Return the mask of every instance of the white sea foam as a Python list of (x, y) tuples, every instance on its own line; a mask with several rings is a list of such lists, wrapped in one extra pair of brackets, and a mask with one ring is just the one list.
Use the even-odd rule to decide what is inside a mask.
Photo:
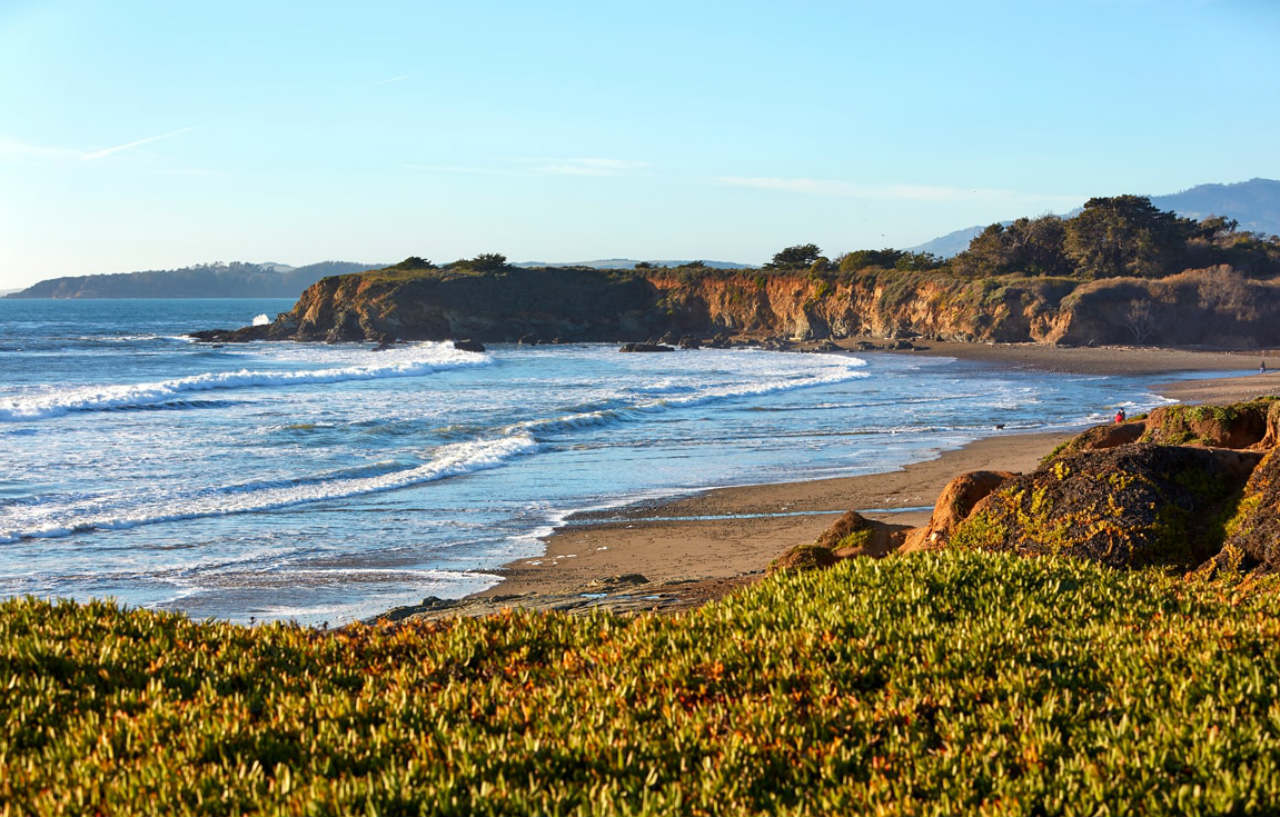
[(108, 384), (60, 389), (15, 397), (0, 398), (0, 421), (28, 421), (60, 416), (70, 412), (136, 408), (164, 403), (191, 392), (338, 382), (421, 376), (444, 369), (487, 364), (492, 360), (487, 354), (460, 351), (444, 344), (430, 343), (410, 347), (411, 355), (402, 354), (385, 359), (367, 351), (364, 356), (377, 362), (328, 368), (281, 371), (243, 369), (227, 372), (212, 372), (155, 382), (131, 384)]
[(573, 413), (557, 417), (525, 421), (509, 427), (509, 431), (547, 432), (564, 431), (622, 420), (669, 408), (691, 406), (728, 399), (763, 395), (843, 382), (869, 377), (867, 373), (858, 370), (866, 363), (858, 358), (839, 357), (840, 366), (829, 367), (825, 370), (808, 376), (783, 378), (751, 383), (738, 383), (697, 390), (692, 393), (639, 401), (629, 404), (590, 411)]
[(255, 316), (252, 321), (252, 326), (263, 326), (268, 325), (272, 322), (270, 318), (266, 313), (262, 313)]
[(39, 506), (25, 511), (22, 518), (0, 519), (0, 544), (22, 539), (61, 537), (88, 530), (116, 530), (163, 522), (272, 510), (303, 504), (387, 491), (495, 467), (510, 459), (535, 451), (539, 445), (529, 436), (523, 434), (440, 446), (429, 461), (418, 466), (372, 476), (337, 478), (282, 484), (245, 491), (238, 486), (184, 497), (178, 496), (115, 510), (100, 504), (86, 507), (78, 514), (66, 507)]

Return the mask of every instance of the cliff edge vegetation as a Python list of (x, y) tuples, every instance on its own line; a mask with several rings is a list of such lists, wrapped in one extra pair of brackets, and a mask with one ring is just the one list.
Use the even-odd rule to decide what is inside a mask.
[(500, 254), (486, 254), (439, 267), (419, 257), (384, 269), (324, 278), (306, 290), (295, 306), (268, 326), (199, 333), (204, 339), (405, 340), (469, 337), (484, 341), (608, 341), (727, 335), (816, 339), (860, 336), (1079, 345), (1121, 343), (1251, 348), (1280, 345), (1280, 238), (1239, 231), (1232, 220), (1214, 217), (1196, 221), (1154, 208), (1145, 197), (1094, 198), (1073, 218), (1050, 216), (991, 226), (973, 240), (966, 251), (949, 260), (898, 250), (862, 250), (829, 259), (813, 244), (788, 247), (761, 269), (715, 270), (694, 262), (674, 269), (641, 264), (630, 270), (511, 267)]

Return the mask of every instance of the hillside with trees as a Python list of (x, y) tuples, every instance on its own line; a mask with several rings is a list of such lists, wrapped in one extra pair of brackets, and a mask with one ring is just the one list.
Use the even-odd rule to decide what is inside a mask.
[(300, 267), (284, 265), (240, 262), (205, 264), (176, 269), (61, 277), (42, 281), (28, 288), (6, 295), (14, 298), (291, 298), (322, 277), (357, 272), (377, 265), (338, 261), (324, 261)]

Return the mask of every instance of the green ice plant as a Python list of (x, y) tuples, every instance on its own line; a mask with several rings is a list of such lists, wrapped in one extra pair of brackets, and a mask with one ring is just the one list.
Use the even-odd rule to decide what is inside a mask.
[(783, 574), (685, 615), (630, 617), (513, 612), (488, 618), (353, 627), (327, 632), (280, 624), (246, 627), (93, 603), (10, 600), (0, 606), (0, 814), (76, 815), (187, 814), (1064, 814), (1273, 813), (1280, 801), (1280, 600), (1272, 582), (1187, 581), (1152, 571), (1121, 572), (1070, 560), (965, 551), (844, 562), (831, 570)]

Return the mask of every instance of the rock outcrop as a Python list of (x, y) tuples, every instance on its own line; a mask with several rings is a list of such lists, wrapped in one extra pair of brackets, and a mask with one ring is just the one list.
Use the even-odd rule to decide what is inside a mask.
[(837, 560), (861, 556), (882, 557), (901, 545), (905, 529), (903, 526), (891, 525), (867, 519), (856, 511), (850, 510), (843, 515), (815, 541), (814, 546), (829, 549)]
[(1227, 406), (1181, 405), (1161, 407), (1152, 411), (1145, 422), (1144, 440), (1166, 445), (1196, 445), (1239, 449), (1264, 447), (1263, 442), (1276, 423), (1269, 424), (1269, 414), (1273, 414), (1277, 401), (1271, 397)]
[(950, 546), (1017, 552), (1028, 555), (1064, 555), (1095, 560), (1114, 567), (1162, 566), (1192, 568), (1218, 553), (1223, 543), (1222, 524), (1250, 473), (1262, 456), (1256, 452), (1139, 443), (1056, 458), (1051, 465), (1010, 480), (978, 504), (951, 536)]
[(1029, 474), (983, 471), (960, 474), (943, 489), (927, 525), (907, 531), (890, 531), (873, 540), (876, 525), (851, 510), (814, 543), (791, 549), (779, 563), (817, 567), (856, 555), (878, 556), (952, 547), (1091, 559), (1116, 568), (1155, 566), (1210, 575), (1226, 571), (1280, 571), (1280, 397), (1265, 397), (1225, 406), (1169, 406), (1140, 419), (1091, 428), (1061, 446)]
[(392, 269), (323, 278), (306, 290), (293, 309), (266, 326), (192, 333), (204, 340), (228, 341), (278, 339), (343, 341), (376, 339), (433, 340), (468, 337), (481, 342), (586, 341), (640, 341), (659, 337), (700, 339), (736, 335), (787, 340), (817, 340), (864, 335), (890, 339), (899, 348), (913, 348), (910, 338), (1000, 342), (1209, 344), (1219, 346), (1280, 345), (1280, 282), (1248, 279), (1226, 268), (1186, 272), (1166, 279), (1110, 279), (1095, 281), (1010, 275), (974, 280), (939, 271), (865, 270), (855, 274), (701, 269), (612, 271), (577, 268), (509, 268), (480, 272), (463, 269)]
[(1215, 566), (1221, 567), (1229, 565), (1238, 569), (1262, 568), (1268, 571), (1280, 570), (1280, 447), (1275, 447), (1268, 453), (1251, 474), (1235, 513), (1225, 524), (1226, 536), (1222, 553), (1215, 558)]
[(946, 545), (955, 529), (968, 517), (976, 505), (1003, 484), (1017, 476), (1011, 472), (982, 470), (963, 474), (951, 480), (945, 487), (936, 503), (929, 522), (926, 526), (911, 530), (906, 535), (901, 551), (906, 552), (941, 548)]

